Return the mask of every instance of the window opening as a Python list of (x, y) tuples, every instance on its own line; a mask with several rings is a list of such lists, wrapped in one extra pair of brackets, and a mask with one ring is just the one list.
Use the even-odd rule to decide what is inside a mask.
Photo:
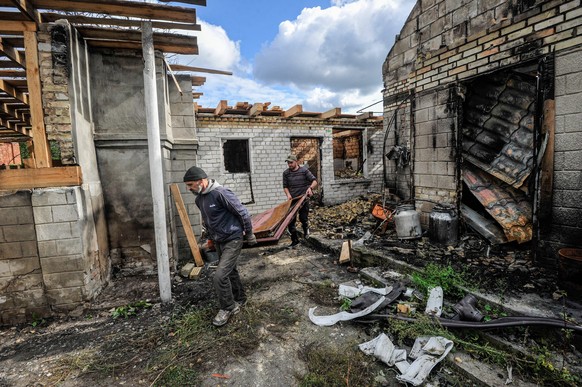
[(363, 168), (365, 160), (363, 157), (363, 131), (351, 129), (349, 130), (333, 129), (332, 133), (333, 141), (334, 176), (340, 179), (347, 179), (364, 178), (364, 173)]
[(248, 139), (231, 139), (223, 141), (223, 153), (224, 165), (226, 172), (233, 173), (250, 173), (249, 143)]

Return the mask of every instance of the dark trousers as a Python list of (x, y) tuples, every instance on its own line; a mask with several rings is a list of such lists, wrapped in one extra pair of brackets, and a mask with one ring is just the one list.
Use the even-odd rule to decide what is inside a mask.
[[(308, 227), (309, 203), (307, 199), (302, 205), (298, 212), (299, 219), (302, 225), (304, 234)], [(291, 235), (293, 241), (298, 241), (297, 229), (296, 227), (297, 215), (290, 220), (288, 225), (288, 229)]]
[(214, 274), (213, 283), (216, 294), (218, 298), (220, 309), (229, 310), (233, 310), (235, 302), (243, 302), (247, 299), (242, 285), (237, 267), (238, 259), (240, 255), (243, 244), (242, 237), (228, 242), (219, 243), (215, 243), (216, 248), (219, 258), (219, 262)]

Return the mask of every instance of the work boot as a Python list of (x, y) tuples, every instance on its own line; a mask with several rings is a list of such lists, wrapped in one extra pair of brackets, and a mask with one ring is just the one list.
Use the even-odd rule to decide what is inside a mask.
[(295, 249), (300, 243), (298, 239), (296, 240), (292, 240), (291, 244), (286, 248), (290, 249)]
[(227, 310), (221, 309), (217, 314), (212, 322), (214, 326), (221, 326), (225, 325), (228, 321), (230, 317), (240, 312), (240, 308), (239, 304), (235, 303), (235, 307), (231, 310)]

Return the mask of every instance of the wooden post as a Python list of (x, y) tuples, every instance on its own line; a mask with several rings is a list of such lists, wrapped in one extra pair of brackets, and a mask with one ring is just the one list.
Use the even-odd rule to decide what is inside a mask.
[(188, 214), (177, 184), (171, 184), (171, 190), (183, 227), (192, 253), (196, 264), (196, 266), (205, 266), (202, 258), (200, 252), (196, 239), (195, 235), (192, 229)]
[(29, 99), (31, 119), (34, 157), (37, 168), (44, 168), (52, 166), (52, 159), (49, 144), (46, 135), (46, 130), (44, 124), (44, 115), (42, 103), (41, 86), (38, 59), (38, 48), (36, 32), (32, 31), (24, 31), (25, 58), (27, 81), (29, 93)]

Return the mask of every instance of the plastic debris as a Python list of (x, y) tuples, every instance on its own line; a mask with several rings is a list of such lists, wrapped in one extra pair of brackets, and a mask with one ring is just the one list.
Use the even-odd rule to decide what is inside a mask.
[(364, 293), (371, 292), (382, 295), (386, 295), (392, 291), (392, 287), (388, 286), (383, 288), (376, 288), (365, 286), (361, 284), (356, 284), (352, 282), (347, 282), (349, 283), (340, 284), (338, 289), (339, 295), (350, 298), (354, 298), (359, 296)]
[(442, 312), (442, 307), (444, 298), (443, 291), (441, 287), (437, 286), (438, 287), (431, 288), (429, 292), (429, 297), (426, 305), (425, 314), (440, 317)]
[(309, 309), (309, 317), (311, 321), (315, 324), (319, 326), (331, 326), (340, 321), (346, 321), (361, 317), (371, 313), (375, 310), (384, 302), (385, 298), (383, 295), (379, 300), (365, 309), (355, 313), (343, 312), (338, 313), (333, 315), (325, 316), (315, 316), (314, 312), (318, 307), (314, 307)]

